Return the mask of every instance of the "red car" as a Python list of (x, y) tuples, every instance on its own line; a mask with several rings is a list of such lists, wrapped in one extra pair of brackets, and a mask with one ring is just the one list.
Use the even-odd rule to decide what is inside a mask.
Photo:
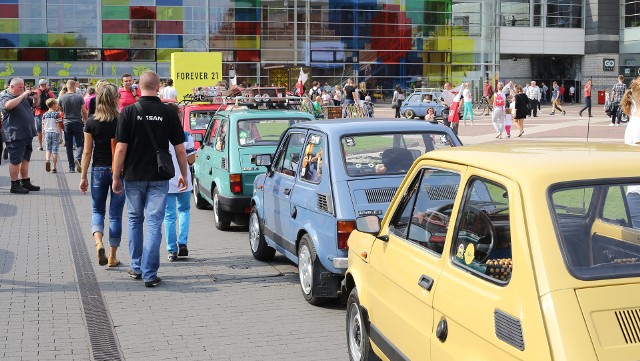
[(219, 108), (225, 109), (227, 105), (223, 104), (219, 104), (188, 104), (181, 107), (181, 119), (184, 131), (189, 132), (192, 136), (195, 142), (195, 148), (199, 150), (200, 143), (203, 139), (208, 125), (213, 116)]

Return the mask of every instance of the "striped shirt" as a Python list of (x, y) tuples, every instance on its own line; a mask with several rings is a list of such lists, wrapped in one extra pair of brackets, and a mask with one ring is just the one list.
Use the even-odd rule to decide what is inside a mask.
[(625, 84), (623, 83), (617, 83), (612, 87), (613, 101), (614, 102), (621, 102), (622, 99), (625, 92), (627, 88)]

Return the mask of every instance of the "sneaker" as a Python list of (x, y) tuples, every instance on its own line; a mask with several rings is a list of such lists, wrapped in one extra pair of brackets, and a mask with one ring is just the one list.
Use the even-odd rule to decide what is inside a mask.
[(69, 172), (71, 173), (75, 173), (75, 167), (70, 167)]
[(57, 173), (57, 169), (55, 168), (54, 167), (51, 171), (51, 173)]
[(620, 124), (618, 123), (614, 126), (620, 126)]
[(562, 111), (563, 115), (566, 115), (566, 111), (562, 110), (564, 111)]
[(553, 112), (548, 115), (555, 115), (555, 112)]
[(76, 172), (80, 173), (81, 171), (81, 164), (79, 160), (77, 158), (75, 161), (75, 168)]
[(30, 191), (39, 191), (40, 189), (40, 187), (32, 184), (30, 181), (30, 178), (28, 178), (20, 180), (20, 184), (25, 188)]
[(10, 193), (21, 194), (25, 194), (29, 193), (29, 190), (25, 188), (21, 185), (20, 181), (11, 181), (11, 184)]
[(188, 249), (186, 244), (178, 244), (178, 248), (179, 248), (178, 252), (178, 256), (183, 257), (189, 256), (188, 255)]
[(178, 254), (176, 253), (168, 253), (167, 259), (172, 262), (177, 260), (178, 258)]
[(506, 136), (506, 138), (510, 138), (510, 134)]
[(129, 268), (127, 272), (130, 278), (137, 279), (137, 280), (142, 279), (142, 273), (138, 271), (139, 272), (134, 271), (133, 269)]
[(50, 172), (51, 170), (51, 164), (48, 160), (47, 162), (46, 160), (45, 167), (46, 172)]
[(44, 150), (42, 146), (38, 147), (39, 152), (40, 151), (43, 151)]
[(2, 156), (3, 159), (6, 160), (8, 159), (8, 150), (5, 145), (5, 148), (3, 149)]
[(161, 278), (157, 276), (154, 279), (147, 281), (144, 282), (146, 287), (154, 287), (160, 284), (161, 282)]
[(612, 123), (610, 123), (609, 126), (614, 126), (614, 124)]

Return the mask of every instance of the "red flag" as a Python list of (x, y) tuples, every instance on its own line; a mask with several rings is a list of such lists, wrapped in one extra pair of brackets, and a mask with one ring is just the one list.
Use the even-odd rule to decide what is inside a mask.
[(303, 71), (301, 66), (300, 71), (300, 72), (298, 80), (296, 84), (296, 93), (298, 96), (302, 96), (304, 91), (304, 83), (305, 83), (307, 79), (307, 76)]

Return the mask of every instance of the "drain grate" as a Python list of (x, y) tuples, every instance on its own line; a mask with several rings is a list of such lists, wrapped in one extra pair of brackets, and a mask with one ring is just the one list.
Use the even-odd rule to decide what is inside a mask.
[(73, 205), (68, 185), (64, 174), (58, 173), (57, 179), (61, 203), (75, 268), (79, 291), (91, 348), (92, 360), (124, 360), (114, 328), (98, 283), (84, 239), (75, 209)]

